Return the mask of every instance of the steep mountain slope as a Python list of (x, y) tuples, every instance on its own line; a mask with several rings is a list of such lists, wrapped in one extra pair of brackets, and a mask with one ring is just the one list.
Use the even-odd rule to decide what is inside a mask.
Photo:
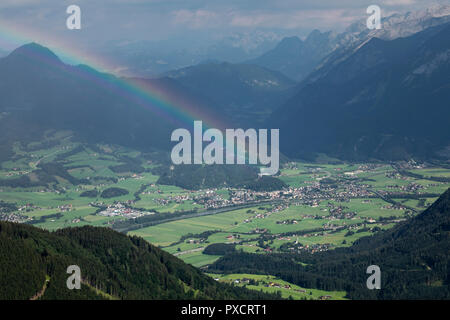
[(273, 49), (255, 59), (248, 61), (248, 63), (253, 63), (270, 69), (279, 71), (293, 79), (300, 81), (307, 78), (311, 81), (323, 76), (333, 66), (347, 58), (373, 37), (385, 40), (392, 40), (402, 37), (407, 37), (431, 27), (441, 25), (450, 21), (450, 5), (438, 5), (427, 9), (403, 14), (395, 14), (382, 18), (382, 29), (369, 30), (366, 25), (366, 18), (352, 24), (341, 33), (329, 32), (322, 33), (317, 30), (312, 31), (304, 41), (296, 37), (285, 38)]
[(450, 5), (436, 5), (425, 9), (401, 14), (398, 13), (382, 18), (382, 28), (371, 30), (367, 28), (366, 19), (363, 19), (350, 25), (344, 33), (349, 38), (353, 38), (355, 42), (370, 38), (375, 37), (385, 40), (393, 40), (402, 37), (406, 37), (422, 31), (426, 29), (446, 23), (450, 21)]
[[(273, 298), (274, 296), (221, 284), (208, 277), (195, 268), (155, 247), (138, 237), (129, 237), (106, 228), (87, 227), (63, 229), (52, 233), (34, 227), (0, 221), (0, 299), (29, 299), (33, 297), (43, 299), (199, 299), (246, 299)], [(71, 275), (66, 273), (66, 268), (71, 265), (80, 266), (82, 285), (81, 290), (69, 290), (66, 285), (67, 278)]]
[(337, 35), (333, 40), (334, 49), (320, 63), (316, 65), (316, 69), (306, 78), (307, 82), (313, 82), (325, 76), (330, 70), (353, 54), (369, 41), (374, 38), (385, 40), (393, 40), (404, 37), (408, 37), (432, 27), (439, 26), (450, 22), (450, 5), (438, 5), (426, 9), (413, 12), (408, 12), (404, 14), (396, 14), (386, 17), (382, 17), (382, 28), (371, 30), (367, 28), (366, 21), (367, 20), (363, 19), (352, 24), (343, 32)]
[(248, 127), (257, 125), (257, 121), (265, 118), (273, 110), (284, 102), (293, 93), (292, 89), (295, 83), (281, 73), (272, 71), (255, 65), (245, 64), (215, 63), (210, 62), (169, 72), (165, 76), (174, 79), (193, 91), (198, 92), (205, 96), (214, 102), (215, 108), (218, 108), (232, 119), (235, 127), (243, 126)]
[(281, 128), (281, 151), (292, 156), (299, 156), (308, 152), (320, 152), (331, 153), (342, 158), (359, 159), (363, 158), (396, 159), (406, 159), (412, 155), (422, 157), (430, 156), (432, 152), (447, 146), (450, 142), (450, 133), (448, 129), (450, 114), (447, 101), (450, 101), (450, 23), (431, 28), (409, 37), (389, 41), (373, 38), (347, 58), (331, 67), (325, 75), (314, 81), (304, 81), (298, 88), (298, 93), (283, 106), (274, 112), (269, 126)]
[[(348, 298), (355, 299), (450, 299), (450, 189), (448, 189), (433, 205), (417, 216), (393, 228), (370, 237), (361, 238), (352, 246), (314, 254), (305, 253), (301, 255), (279, 254), (261, 255), (257, 254), (239, 253), (226, 256), (220, 259), (209, 268), (211, 272), (272, 274), (304, 287), (328, 290), (346, 290)], [(381, 272), (381, 290), (367, 290), (366, 281), (369, 276), (365, 271), (369, 265), (379, 265)]]

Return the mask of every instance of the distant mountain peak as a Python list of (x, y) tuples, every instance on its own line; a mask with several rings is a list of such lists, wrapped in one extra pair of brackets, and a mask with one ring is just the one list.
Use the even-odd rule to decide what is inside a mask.
[(438, 4), (433, 6), (432, 6), (423, 10), (412, 12), (408, 12), (407, 16), (414, 19), (421, 18), (436, 17), (441, 17), (450, 15), (450, 5), (442, 4)]
[(290, 46), (288, 47), (296, 46), (300, 47), (302, 45), (303, 41), (299, 38), (296, 36), (292, 36), (290, 37), (284, 37), (280, 42), (277, 47), (285, 47)]
[(250, 62), (264, 67), (270, 69), (278, 71), (295, 80), (301, 80), (310, 73), (317, 64), (327, 53), (331, 51), (330, 40), (332, 36), (332, 32), (325, 32), (323, 33), (318, 30), (313, 30), (303, 42), (298, 36), (286, 37), (273, 49), (256, 59), (251, 60)]
[[(272, 114), (268, 126), (280, 128), (286, 136), (295, 137), (281, 142), (280, 146), (282, 151), (289, 156), (299, 156), (300, 152), (322, 152), (334, 155), (339, 158), (355, 159), (372, 158), (395, 160), (403, 160), (412, 156), (425, 159), (433, 157), (435, 152), (449, 145), (450, 137), (447, 131), (439, 129), (446, 127), (443, 121), (449, 118), (449, 109), (444, 107), (443, 101), (447, 101), (448, 75), (450, 68), (450, 43), (447, 38), (450, 31), (450, 21), (448, 23), (429, 28), (408, 37), (403, 37), (392, 40), (374, 37), (362, 38), (353, 46), (329, 56), (327, 61), (313, 72), (304, 82), (298, 85), (296, 95)], [(315, 134), (314, 128), (322, 127), (320, 135)], [(405, 119), (404, 114), (412, 115)]]
[(9, 58), (13, 58), (18, 57), (18, 58), (35, 59), (44, 59), (48, 61), (55, 61), (61, 63), (61, 61), (57, 55), (52, 51), (46, 47), (34, 42), (20, 46), (8, 55)]
[(270, 53), (271, 51), (276, 53), (277, 52), (293, 52), (298, 53), (304, 45), (304, 43), (299, 37), (295, 36), (290, 36), (292, 37), (284, 37), (273, 50), (272, 50), (268, 52)]
[(314, 29), (307, 37), (303, 43), (307, 46), (320, 46), (325, 44), (326, 45), (330, 43), (335, 37), (335, 35), (332, 31), (324, 32), (319, 31), (321, 30)]
[(315, 30), (311, 31), (309, 35), (307, 36), (306, 41), (309, 39), (323, 35), (321, 34), (323, 33), (319, 30), (317, 29), (313, 29)]
[(369, 31), (366, 26), (366, 20), (364, 19), (359, 20), (352, 24), (345, 30), (344, 35), (351, 36), (347, 38), (359, 41), (363, 41), (368, 37), (376, 37), (391, 40), (402, 37), (406, 37), (421, 31), (427, 28), (448, 22), (450, 19), (450, 5), (437, 5), (421, 10), (408, 12), (403, 14), (397, 13), (382, 18), (382, 29)]

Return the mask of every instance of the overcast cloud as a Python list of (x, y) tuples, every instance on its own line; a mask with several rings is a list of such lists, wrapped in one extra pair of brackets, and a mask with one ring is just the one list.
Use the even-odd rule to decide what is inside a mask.
[[(157, 41), (171, 39), (175, 42), (179, 39), (213, 39), (234, 33), (256, 31), (273, 31), (283, 35), (297, 35), (303, 37), (313, 29), (341, 31), (352, 22), (367, 16), (365, 11), (368, 5), (378, 4), (386, 15), (396, 12), (405, 12), (424, 8), (433, 4), (450, 3), (450, 0), (422, 1), (416, 0), (252, 0), (100, 0), (0, 0), (0, 47), (12, 47), (27, 39), (44, 42), (46, 38), (77, 42), (82, 46), (104, 43), (113, 40), (146, 40)], [(80, 5), (82, 12), (82, 30), (72, 31), (66, 29), (65, 22), (67, 17), (66, 8), (71, 4)], [(23, 39), (5, 36), (14, 29)]]

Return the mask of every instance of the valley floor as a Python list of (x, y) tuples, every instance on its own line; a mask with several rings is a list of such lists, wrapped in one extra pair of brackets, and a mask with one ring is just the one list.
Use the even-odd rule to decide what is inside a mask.
[[(287, 184), (287, 189), (266, 192), (227, 187), (192, 190), (157, 183), (159, 177), (153, 169), (158, 166), (158, 154), (146, 154), (112, 145), (84, 145), (72, 141), (70, 133), (59, 132), (49, 136), (47, 142), (27, 145), (16, 144), (14, 158), (0, 164), (0, 219), (28, 223), (50, 230), (85, 225), (104, 226), (139, 236), (190, 264), (207, 270), (207, 266), (220, 258), (222, 254), (203, 254), (204, 249), (213, 244), (231, 244), (235, 250), (264, 254), (275, 252), (318, 252), (351, 245), (360, 237), (369, 236), (414, 216), (425, 209), (450, 186), (450, 170), (447, 163), (421, 163), (412, 161), (395, 163), (359, 163), (329, 162), (315, 163), (295, 162), (285, 163), (278, 178)], [(270, 276), (254, 275), (211, 275), (220, 280), (270, 292), (280, 291), (282, 296), (297, 299), (342, 299), (346, 294), (341, 292), (327, 292), (297, 287)]]

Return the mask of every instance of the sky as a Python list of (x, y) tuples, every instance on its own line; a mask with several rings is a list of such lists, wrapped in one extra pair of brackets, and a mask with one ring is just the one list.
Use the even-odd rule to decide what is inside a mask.
[[(0, 0), (0, 49), (10, 50), (30, 40), (45, 44), (48, 40), (70, 42), (72, 46), (87, 47), (101, 46), (112, 41), (118, 42), (149, 41), (164, 41), (180, 47), (195, 45), (200, 41), (206, 42), (216, 40), (232, 34), (254, 32), (274, 32), (279, 35), (305, 37), (312, 29), (341, 31), (353, 21), (367, 18), (366, 9), (369, 5), (376, 4), (380, 6), (384, 15), (399, 12), (406, 12), (424, 8), (434, 3), (450, 4), (450, 0), (315, 0)], [(81, 30), (68, 30), (66, 26), (67, 13), (66, 8), (73, 4), (81, 7)]]

